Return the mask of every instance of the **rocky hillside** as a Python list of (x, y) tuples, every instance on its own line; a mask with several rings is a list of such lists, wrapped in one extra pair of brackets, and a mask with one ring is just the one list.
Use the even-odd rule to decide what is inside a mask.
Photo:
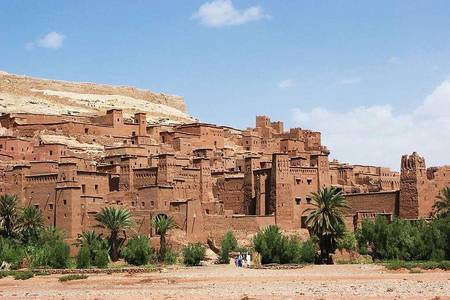
[(179, 122), (190, 122), (194, 119), (187, 114), (183, 97), (163, 94), (125, 86), (113, 86), (90, 83), (78, 83), (54, 80), (49, 80), (16, 75), (0, 72), (0, 112), (4, 113), (15, 112), (86, 115), (103, 114), (106, 110), (114, 108), (123, 109), (125, 117), (131, 116), (136, 112), (146, 112), (150, 121), (158, 121), (165, 120)]

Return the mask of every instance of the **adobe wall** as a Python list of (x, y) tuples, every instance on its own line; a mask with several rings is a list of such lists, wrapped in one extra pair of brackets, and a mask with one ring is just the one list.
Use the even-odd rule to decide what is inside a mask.
[(267, 226), (275, 224), (275, 216), (250, 216), (238, 215), (232, 216), (208, 215), (204, 215), (204, 228), (208, 236), (213, 238), (217, 241), (220, 241), (227, 231), (231, 230), (237, 232), (242, 235), (246, 236), (255, 233), (261, 229)]
[(380, 213), (389, 213), (394, 215), (398, 215), (399, 195), (399, 191), (389, 191), (385, 192), (368, 193), (350, 194), (345, 194), (344, 196), (348, 203), (351, 209), (346, 210), (346, 214), (353, 215), (359, 212), (364, 211), (368, 211)]

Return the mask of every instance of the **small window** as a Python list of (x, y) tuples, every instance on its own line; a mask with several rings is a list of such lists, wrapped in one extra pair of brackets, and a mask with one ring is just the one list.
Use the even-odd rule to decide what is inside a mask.
[(301, 198), (300, 197), (296, 197), (295, 199), (296, 205), (300, 205), (301, 201)]
[(53, 155), (53, 151), (51, 149), (49, 152), (50, 157), (51, 156)]
[(49, 204), (49, 209), (52, 210), (53, 210), (53, 204)]
[(82, 184), (82, 193), (85, 194), (86, 192), (86, 185), (84, 184)]
[(301, 228), (307, 228), (306, 222), (307, 216), (302, 216), (301, 219)]
[(87, 134), (89, 133), (89, 129), (87, 128), (84, 129), (86, 135)]
[(67, 205), (67, 200), (64, 199), (63, 202), (64, 205)]
[(39, 209), (39, 205), (38, 206), (37, 204), (33, 206), (37, 209)]
[(95, 186), (95, 190), (97, 194), (98, 193), (98, 189), (99, 187), (97, 183)]
[(307, 204), (310, 204), (312, 199), (310, 198), (312, 197), (306, 197), (306, 200)]
[(145, 206), (145, 202), (143, 202), (141, 203), (144, 208)]
[(309, 185), (312, 183), (312, 179), (307, 179), (308, 186)]

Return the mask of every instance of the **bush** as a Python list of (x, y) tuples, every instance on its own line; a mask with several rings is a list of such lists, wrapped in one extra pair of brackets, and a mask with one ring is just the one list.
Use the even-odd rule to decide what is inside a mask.
[(255, 250), (261, 255), (261, 263), (264, 264), (276, 263), (281, 264), (292, 264), (309, 263), (314, 261), (316, 252), (314, 243), (311, 239), (303, 243), (295, 237), (288, 238), (282, 235), (277, 226), (271, 225), (256, 234), (253, 241)]
[(108, 249), (106, 245), (103, 241), (92, 241), (89, 243), (82, 243), (80, 249), (76, 258), (77, 268), (83, 269), (84, 268), (88, 268), (92, 266), (95, 266), (100, 268), (104, 268), (108, 265), (109, 261), (109, 253)]
[(254, 247), (257, 252), (261, 254), (261, 264), (277, 263), (281, 263), (281, 255), (283, 244), (283, 237), (278, 227), (274, 225), (271, 225), (257, 233), (253, 240)]
[(46, 267), (62, 269), (68, 267), (70, 262), (70, 248), (68, 244), (64, 241), (64, 237), (63, 233), (59, 230), (53, 227), (49, 227), (41, 232), (37, 244), (29, 247), (28, 253), (30, 258), (30, 265), (33, 267)]
[(177, 260), (177, 253), (173, 251), (170, 249), (166, 249), (166, 251), (164, 255), (164, 264), (168, 265), (172, 265), (176, 264)]
[(0, 238), (0, 264), (4, 261), (10, 264), (12, 269), (16, 269), (20, 267), (21, 262), (22, 262), (26, 255), (25, 250), (25, 248), (17, 243), (8, 238)]
[(128, 242), (127, 246), (124, 248), (122, 253), (124, 258), (127, 263), (135, 265), (143, 265), (147, 264), (154, 253), (153, 249), (149, 245), (149, 241), (147, 237), (141, 235), (132, 238)]
[(225, 235), (221, 242), (221, 246), (219, 256), (219, 262), (222, 263), (227, 264), (230, 262), (229, 255), (230, 251), (234, 251), (238, 248), (238, 244), (236, 239), (232, 231), (228, 231)]
[(81, 269), (88, 268), (91, 266), (91, 255), (89, 247), (84, 245), (82, 246), (81, 246), (76, 258), (76, 262), (77, 268)]
[(93, 250), (94, 255), (94, 259), (95, 260), (91, 261), (92, 265), (93, 265), (99, 268), (106, 268), (109, 262), (109, 253), (108, 248), (99, 248)]
[(17, 280), (26, 280), (31, 278), (35, 275), (30, 271), (23, 271), (21, 272), (16, 272), (14, 276), (14, 279)]
[(435, 219), (431, 222), (426, 222), (422, 220), (414, 222), (397, 219), (391, 222), (382, 217), (377, 217), (374, 221), (364, 220), (360, 229), (357, 230), (356, 235), (358, 243), (358, 248), (361, 254), (370, 253), (374, 259), (418, 260), (438, 260), (450, 259), (450, 216)]
[(198, 243), (192, 244), (194, 243), (190, 243), (184, 247), (182, 251), (184, 259), (184, 264), (188, 266), (198, 266), (202, 260), (204, 260), (206, 253), (206, 249), (202, 244)]
[(64, 282), (68, 281), (75, 280), (87, 279), (88, 277), (87, 275), (81, 274), (69, 274), (71, 275), (66, 275), (62, 276), (58, 279), (60, 282)]
[(316, 249), (315, 242), (311, 239), (309, 239), (302, 244), (301, 253), (301, 262), (306, 263), (314, 263), (316, 254)]
[(337, 239), (337, 249), (342, 250), (342, 249), (349, 250), (355, 250), (357, 244), (355, 235), (353, 232), (345, 231), (341, 237)]

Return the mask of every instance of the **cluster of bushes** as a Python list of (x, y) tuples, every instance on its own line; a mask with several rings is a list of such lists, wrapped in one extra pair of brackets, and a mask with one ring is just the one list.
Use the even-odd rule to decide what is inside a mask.
[(415, 260), (431, 260), (438, 261), (450, 259), (450, 215), (446, 215), (428, 222), (421, 220), (412, 222), (407, 220), (395, 219), (391, 222), (385, 218), (380, 216), (374, 220), (376, 221), (364, 220), (361, 227), (356, 232), (356, 236), (358, 243), (358, 249), (361, 254), (370, 254), (373, 259), (385, 260), (390, 259), (410, 261)]
[(256, 234), (253, 240), (254, 249), (261, 255), (261, 263), (264, 264), (276, 263), (281, 264), (289, 264), (312, 263), (314, 262), (316, 253), (315, 243), (311, 239), (307, 241), (303, 242), (294, 237), (289, 237), (283, 236), (278, 227), (274, 225), (271, 225)]
[(69, 266), (70, 258), (70, 249), (68, 244), (64, 240), (62, 233), (54, 228), (43, 229), (39, 234), (39, 236), (34, 242), (24, 243), (12, 238), (0, 237), (0, 261), (10, 264), (11, 269), (16, 269), (20, 267), (22, 263), (34, 267), (65, 268)]
[(202, 244), (198, 243), (190, 243), (184, 247), (182, 248), (183, 260), (184, 264), (188, 266), (196, 266), (200, 265), (200, 262), (205, 259), (206, 251), (206, 249)]
[(417, 269), (424, 269), (426, 270), (435, 269), (450, 270), (450, 261), (410, 261), (396, 260), (392, 260), (384, 263), (387, 269), (391, 270), (406, 269), (412, 270)]

